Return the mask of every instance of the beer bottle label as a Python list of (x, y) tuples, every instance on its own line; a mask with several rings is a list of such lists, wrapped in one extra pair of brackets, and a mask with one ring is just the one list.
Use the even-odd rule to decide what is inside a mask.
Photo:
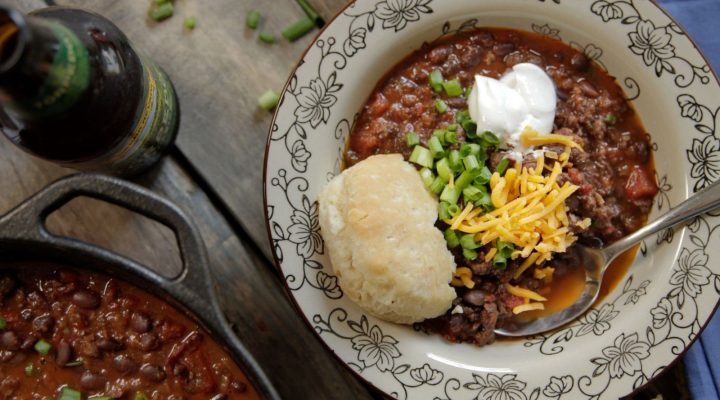
[(72, 31), (58, 23), (46, 23), (48, 27), (58, 39), (58, 46), (52, 61), (48, 66), (49, 70), (46, 78), (36, 96), (32, 98), (23, 100), (21, 110), (26, 110), (27, 118), (40, 119), (59, 114), (71, 108), (89, 86), (90, 80), (90, 63), (87, 49)]
[(178, 105), (174, 90), (168, 76), (154, 62), (136, 50), (143, 66), (143, 94), (136, 113), (133, 127), (126, 137), (109, 152), (88, 162), (69, 164), (72, 168), (107, 171), (122, 175), (127, 175), (141, 170), (157, 161), (167, 150), (174, 139), (177, 130), (178, 118)]

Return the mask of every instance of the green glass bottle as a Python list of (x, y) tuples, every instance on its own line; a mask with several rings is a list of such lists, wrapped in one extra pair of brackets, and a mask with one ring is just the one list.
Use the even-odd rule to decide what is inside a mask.
[(71, 168), (105, 172), (125, 176), (135, 175), (148, 169), (165, 154), (173, 142), (177, 133), (179, 118), (178, 102), (170, 79), (154, 62), (132, 47), (125, 35), (112, 23), (100, 15), (87, 11), (62, 7), (50, 7), (25, 15), (10, 7), (0, 4), (0, 130), (17, 145), (29, 153)]

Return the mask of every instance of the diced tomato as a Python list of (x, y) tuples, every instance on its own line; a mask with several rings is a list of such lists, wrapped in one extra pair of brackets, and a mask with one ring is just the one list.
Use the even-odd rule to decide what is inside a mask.
[(645, 169), (639, 166), (635, 166), (628, 179), (625, 186), (625, 191), (626, 197), (630, 200), (636, 200), (641, 198), (654, 196), (658, 191), (658, 187), (653, 176)]
[(361, 131), (356, 134), (351, 136), (351, 148), (355, 150), (361, 157), (361, 158), (365, 158), (373, 154), (374, 150), (379, 146), (380, 142), (378, 136), (370, 132), (366, 131)]

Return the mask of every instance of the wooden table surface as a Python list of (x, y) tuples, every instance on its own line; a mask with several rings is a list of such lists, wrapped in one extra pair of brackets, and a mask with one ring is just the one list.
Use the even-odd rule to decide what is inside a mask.
[[(289, 23), (305, 15), (294, 0), (175, 0), (176, 14), (171, 19), (158, 23), (149, 20), (147, 13), (151, 0), (12, 0), (12, 4), (24, 11), (55, 4), (82, 7), (98, 12), (115, 22), (137, 46), (143, 49), (166, 70), (174, 83), (180, 100), (182, 116), (177, 146), (157, 168), (135, 181), (174, 201), (192, 217), (202, 232), (208, 251), (222, 306), (238, 335), (265, 370), (284, 399), (369, 399), (380, 397), (361, 383), (328, 352), (294, 309), (283, 290), (281, 278), (273, 266), (265, 226), (262, 202), (262, 164), (267, 131), (272, 115), (256, 107), (256, 98), (267, 89), (280, 90), (301, 54), (313, 38), (309, 35), (292, 44), (282, 40), (271, 46), (257, 40), (257, 32), (246, 28), (244, 21), (247, 10), (255, 9), (263, 12), (262, 29), (278, 33)], [(111, 249), (161, 271), (170, 273), (179, 268), (180, 262), (173, 233), (166, 228), (113, 206), (89, 199), (77, 199), (49, 217), (48, 227), (56, 233), (79, 238)], [(28, 156), (4, 140), (0, 141), (0, 215), (52, 181), (73, 172)], [(660, 392), (666, 398), (684, 398), (684, 375), (681, 363), (636, 398), (652, 398)], [(346, 4), (346, 0), (310, 0), (327, 21)], [(183, 16), (194, 15), (198, 21), (195, 31), (183, 30)]]

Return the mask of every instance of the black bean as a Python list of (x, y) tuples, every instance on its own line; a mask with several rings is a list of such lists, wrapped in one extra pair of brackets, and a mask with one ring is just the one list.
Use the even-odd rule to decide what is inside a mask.
[(120, 342), (112, 338), (100, 338), (97, 343), (97, 347), (101, 350), (105, 352), (114, 352), (122, 350), (125, 346)]
[(228, 398), (229, 397), (225, 394), (218, 394), (214, 396), (209, 400), (227, 400)]
[(34, 346), (38, 339), (34, 336), (32, 335), (28, 335), (22, 342), (20, 346), (20, 349), (24, 351), (28, 351), (32, 350)]
[(79, 290), (72, 294), (72, 302), (79, 307), (86, 309), (93, 309), (97, 308), (100, 304), (100, 298), (96, 294), (86, 290)]
[(575, 53), (571, 58), (570, 63), (576, 70), (581, 72), (587, 70), (590, 65), (589, 60), (587, 56), (581, 53)]
[(499, 56), (504, 56), (510, 53), (515, 50), (515, 45), (512, 43), (498, 43), (494, 45), (493, 44), (492, 52)]
[(139, 346), (141, 350), (146, 351), (150, 351), (155, 349), (159, 347), (160, 341), (157, 335), (153, 333), (144, 333), (139, 336)]
[(0, 363), (4, 363), (8, 362), (13, 359), (14, 355), (15, 357), (15, 352), (7, 350), (0, 350)]
[(58, 344), (56, 352), (56, 360), (55, 358), (56, 364), (61, 366), (65, 366), (70, 360), (72, 356), (72, 349), (68, 342), (64, 340)]
[(244, 382), (238, 381), (233, 381), (230, 385), (232, 389), (238, 392), (243, 393), (247, 391), (248, 390), (248, 386)]
[(20, 311), (20, 318), (26, 321), (28, 321), (32, 319), (33, 317), (33, 313), (31, 309), (24, 309)]
[(55, 321), (53, 317), (48, 314), (44, 314), (35, 318), (32, 323), (33, 328), (36, 332), (41, 334), (45, 334), (49, 333), (52, 329), (54, 325)]
[(149, 332), (152, 328), (151, 319), (146, 314), (139, 312), (135, 312), (131, 315), (130, 322), (130, 326), (135, 332), (140, 333), (144, 333)]
[(599, 93), (594, 86), (590, 82), (586, 80), (583, 80), (579, 82), (579, 86), (582, 92), (586, 95), (590, 97), (594, 98), (599, 96)]
[(188, 368), (183, 364), (181, 363), (176, 363), (173, 367), (172, 372), (174, 376), (178, 376), (183, 377), (187, 376), (189, 372)]
[(164, 370), (161, 367), (150, 364), (144, 364), (140, 369), (140, 373), (144, 378), (153, 382), (159, 382), (163, 381), (166, 377)]
[(10, 350), (14, 351), (19, 349), (20, 344), (17, 335), (12, 331), (5, 331), (0, 336), (0, 349)]
[(138, 369), (138, 365), (132, 358), (125, 354), (121, 354), (116, 356), (113, 360), (113, 365), (116, 370), (122, 373), (126, 374), (135, 373)]
[(463, 300), (467, 303), (478, 306), (484, 305), (485, 301), (486, 293), (481, 290), (473, 290), (466, 292), (463, 296)]
[(81, 375), (80, 381), (80, 385), (82, 389), (89, 390), (97, 390), (104, 389), (106, 384), (107, 380), (101, 373), (95, 373), (91, 371), (87, 370)]

